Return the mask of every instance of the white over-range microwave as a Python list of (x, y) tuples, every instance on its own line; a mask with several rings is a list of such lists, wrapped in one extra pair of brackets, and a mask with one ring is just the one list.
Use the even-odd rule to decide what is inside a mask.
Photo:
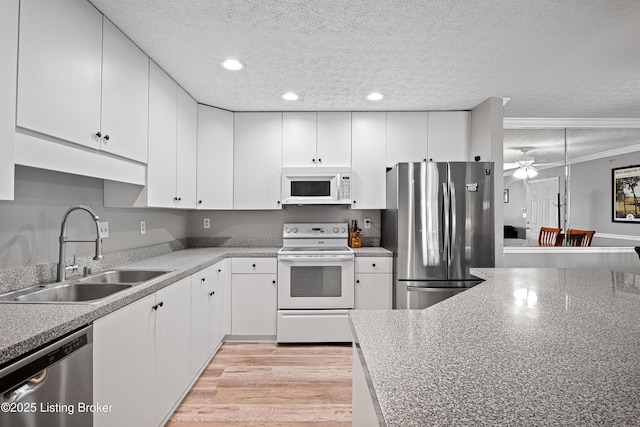
[(311, 167), (309, 168), (283, 168), (282, 173), (282, 204), (306, 205), (319, 204), (340, 204), (351, 205), (354, 186), (352, 172), (350, 168)]

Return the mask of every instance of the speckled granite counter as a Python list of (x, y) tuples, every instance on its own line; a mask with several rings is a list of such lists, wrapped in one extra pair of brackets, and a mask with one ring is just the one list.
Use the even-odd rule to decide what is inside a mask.
[(355, 256), (370, 257), (392, 257), (393, 253), (381, 247), (363, 247), (361, 248), (353, 248), (354, 252), (355, 252)]
[(488, 281), (425, 310), (367, 311), (351, 311), (351, 320), (358, 342), (358, 353), (368, 372), (368, 385), (375, 392), (377, 410), (383, 415), (382, 425), (392, 426), (461, 425), (638, 425), (640, 418), (640, 276), (601, 270), (527, 269), (477, 269), (472, 272)]
[(226, 248), (203, 248), (182, 250), (143, 260), (120, 265), (116, 268), (132, 268), (174, 270), (170, 273), (150, 281), (144, 285), (134, 287), (106, 299), (98, 304), (8, 304), (0, 303), (0, 365), (91, 322), (126, 305), (173, 283), (225, 258), (236, 257), (275, 257), (279, 248)]

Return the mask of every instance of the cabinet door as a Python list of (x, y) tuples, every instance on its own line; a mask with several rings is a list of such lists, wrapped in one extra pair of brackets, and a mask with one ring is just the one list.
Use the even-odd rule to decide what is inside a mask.
[(177, 106), (177, 145), (176, 160), (177, 164), (176, 179), (176, 195), (179, 199), (177, 204), (178, 208), (193, 209), (196, 207), (196, 168), (197, 146), (197, 104), (195, 100), (185, 92), (182, 88), (178, 87)]
[(147, 163), (149, 88), (149, 58), (139, 49), (118, 29), (109, 20), (104, 17), (103, 40), (102, 86), (101, 150), (140, 162)]
[(20, 12), (19, 58), (18, 79), (17, 125), (31, 130), (96, 149), (100, 146), (96, 135), (100, 130), (101, 64), (102, 56), (102, 15), (86, 0), (21, 0)]
[(0, 107), (0, 200), (14, 200), (15, 166), (14, 168), (16, 100), (17, 64), (19, 0), (2, 0), (0, 4), (0, 56), (3, 60), (3, 64), (0, 68)]
[(361, 273), (355, 275), (355, 309), (392, 309), (392, 274), (387, 274)]
[(157, 425), (155, 415), (155, 312), (152, 308), (155, 304), (155, 293), (99, 319), (94, 322), (93, 375), (93, 394), (94, 402), (113, 405), (113, 410), (109, 412), (95, 412), (94, 417), (94, 427), (129, 426), (146, 426)]
[(359, 209), (384, 209), (386, 205), (385, 193), (386, 183), (386, 112), (353, 112), (352, 117), (352, 149), (353, 153), (352, 168), (355, 178), (355, 191), (352, 198), (353, 199), (352, 208)]
[(386, 143), (387, 159), (387, 167), (391, 167), (400, 162), (419, 162), (424, 160), (428, 160), (428, 148), (427, 144), (428, 130), (428, 120), (426, 112), (387, 112), (387, 139)]
[(281, 209), (282, 133), (282, 113), (234, 113), (234, 209), (251, 209), (260, 210)]
[(233, 113), (204, 105), (198, 105), (197, 163), (197, 209), (233, 209)]
[(219, 277), (213, 283), (211, 299), (212, 305), (210, 315), (210, 330), (209, 353), (210, 355), (218, 348), (225, 336), (226, 299), (225, 292), (225, 282), (226, 278), (224, 275)]
[(147, 173), (147, 202), (149, 207), (175, 207), (176, 187), (176, 132), (177, 110), (177, 84), (152, 61), (150, 67), (149, 106), (149, 143)]
[(156, 311), (156, 374), (155, 378), (156, 398), (156, 417), (155, 424), (159, 425), (166, 417), (188, 385), (190, 378), (189, 374), (190, 352), (190, 302), (191, 276), (177, 282), (156, 292), (156, 303), (158, 307)]
[(282, 139), (283, 167), (302, 167), (315, 166), (318, 162), (316, 150), (317, 130), (317, 114), (314, 112), (286, 112), (282, 114)]
[(428, 135), (428, 156), (435, 161), (465, 161), (470, 160), (468, 156), (470, 137), (470, 113), (467, 111), (449, 111), (447, 112), (428, 112), (428, 119), (429, 124)]
[(209, 295), (210, 291), (213, 287), (212, 278), (212, 268), (210, 267), (192, 275), (191, 286), (191, 308), (190, 321), (191, 325), (190, 344), (190, 376), (194, 378), (207, 360), (210, 353), (210, 314), (212, 310), (212, 300)]
[(317, 112), (317, 164), (321, 166), (340, 167), (351, 167), (352, 163), (351, 153), (352, 145), (352, 114), (349, 112)]
[(276, 335), (277, 290), (277, 274), (232, 274), (232, 335)]

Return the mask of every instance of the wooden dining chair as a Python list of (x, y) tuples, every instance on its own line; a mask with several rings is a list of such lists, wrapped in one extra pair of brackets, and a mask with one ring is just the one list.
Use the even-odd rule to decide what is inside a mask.
[(566, 237), (568, 241), (568, 246), (581, 246), (585, 247), (587, 246), (591, 246), (593, 237), (596, 232), (595, 230), (587, 230), (571, 229), (566, 230)]
[(538, 246), (558, 246), (559, 239), (558, 238), (560, 234), (561, 228), (541, 227), (538, 236)]

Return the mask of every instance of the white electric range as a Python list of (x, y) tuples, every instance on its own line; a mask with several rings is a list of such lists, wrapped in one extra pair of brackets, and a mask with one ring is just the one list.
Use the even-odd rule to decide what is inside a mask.
[(283, 246), (278, 253), (278, 295), (277, 342), (351, 342), (352, 338), (347, 311), (354, 307), (354, 251), (347, 246), (349, 234), (347, 223), (288, 223), (283, 225)]

